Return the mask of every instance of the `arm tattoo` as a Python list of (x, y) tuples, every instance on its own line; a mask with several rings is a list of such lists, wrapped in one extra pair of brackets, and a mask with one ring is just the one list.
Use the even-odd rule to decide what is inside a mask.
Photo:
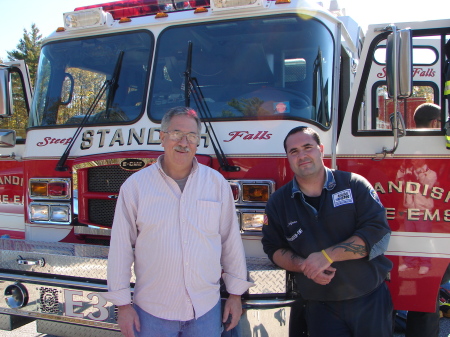
[(281, 249), (281, 253), (283, 256), (289, 253), (291, 253), (291, 257), (290, 255), (291, 260), (294, 260), (299, 258), (300, 257), (295, 254), (295, 253), (288, 249), (283, 249), (285, 248)]
[(354, 241), (350, 242), (347, 242), (341, 243), (337, 245), (333, 248), (333, 250), (337, 248), (343, 248), (345, 252), (352, 252), (361, 256), (366, 256), (368, 253), (366, 247), (363, 245), (354, 244)]

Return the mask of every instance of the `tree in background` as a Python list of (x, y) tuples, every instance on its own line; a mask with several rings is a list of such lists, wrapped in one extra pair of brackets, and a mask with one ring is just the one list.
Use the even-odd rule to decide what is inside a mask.
[(42, 42), (42, 35), (36, 25), (33, 23), (31, 26), (31, 30), (29, 33), (25, 28), (24, 31), (23, 37), (16, 46), (17, 50), (7, 51), (7, 54), (9, 61), (24, 60), (28, 66), (30, 74), (32, 86), (34, 85), (39, 58)]
[[(28, 123), (28, 114), (27, 103), (31, 105), (31, 102), (26, 102), (22, 80), (28, 80), (26, 79), (22, 79), (18, 72), (13, 71), (11, 74), (12, 84), (13, 106), (13, 114), (12, 116), (0, 119), (0, 128), (5, 129), (11, 129), (16, 131), (17, 137), (19, 139), (24, 139), (26, 136), (26, 130)], [(30, 33), (25, 28), (24, 31), (23, 37), (19, 42), (16, 50), (7, 51), (7, 56), (9, 61), (24, 60), (28, 66), (30, 75), (31, 85), (34, 86), (41, 48), (42, 42), (42, 35), (37, 27), (33, 22)]]

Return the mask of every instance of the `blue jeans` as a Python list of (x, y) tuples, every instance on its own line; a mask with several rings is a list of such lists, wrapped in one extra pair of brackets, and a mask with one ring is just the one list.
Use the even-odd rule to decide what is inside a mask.
[(221, 333), (221, 310), (220, 299), (217, 304), (212, 309), (202, 316), (197, 319), (193, 319), (188, 321), (175, 321), (162, 319), (154, 316), (146, 312), (134, 304), (134, 307), (138, 314), (140, 322), (140, 332), (135, 331), (135, 336), (140, 337), (219, 337)]

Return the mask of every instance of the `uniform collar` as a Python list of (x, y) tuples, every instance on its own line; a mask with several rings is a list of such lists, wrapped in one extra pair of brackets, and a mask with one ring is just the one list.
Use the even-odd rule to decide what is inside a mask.
[[(334, 175), (332, 170), (326, 167), (325, 168), (326, 177), (323, 188), (329, 191), (334, 189), (336, 185)], [(302, 196), (303, 194), (298, 185), (298, 183), (295, 178), (295, 175), (293, 179), (291, 198), (292, 197), (293, 198), (296, 193), (300, 193)]]

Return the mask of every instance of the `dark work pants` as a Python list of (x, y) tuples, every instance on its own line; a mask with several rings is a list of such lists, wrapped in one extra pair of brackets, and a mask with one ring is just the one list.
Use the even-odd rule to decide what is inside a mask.
[(306, 307), (306, 318), (309, 331), (310, 337), (327, 337), (331, 336), (336, 337), (389, 337), (393, 335), (393, 306), (390, 294), (386, 284), (384, 282), (370, 294), (355, 299), (343, 301), (329, 301), (325, 302), (317, 301), (308, 301)]
[(440, 318), (439, 309), (439, 303), (438, 301), (435, 313), (422, 312), (408, 311), (407, 315), (407, 319), (405, 335), (407, 337), (439, 337), (439, 322)]

